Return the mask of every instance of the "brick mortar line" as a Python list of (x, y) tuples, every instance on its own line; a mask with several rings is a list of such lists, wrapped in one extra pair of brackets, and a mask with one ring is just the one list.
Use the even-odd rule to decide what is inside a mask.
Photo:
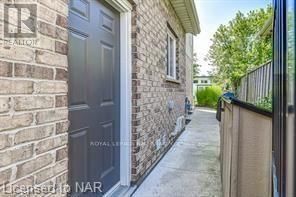
[[(48, 6), (48, 5), (43, 4), (40, 2), (35, 1), (29, 2), (23, 1), (25, 2), (21, 2), (21, 4), (36, 4), (37, 8), (37, 16), (35, 17), (38, 17), (38, 13), (40, 8), (39, 7), (39, 6), (45, 8), (46, 8), (51, 11), (59, 14), (63, 16), (67, 16), (62, 13), (56, 10), (57, 9), (53, 9), (49, 7)], [(55, 8), (58, 3), (56, 2), (60, 2), (64, 7), (68, 7), (68, 4), (64, 3), (66, 2), (61, 1), (57, 0), (59, 1), (55, 1)], [(0, 2), (1, 7), (2, 9), (4, 8), (4, 4), (11, 4), (11, 2), (6, 1), (8, 2), (3, 1), (5, 2)], [(26, 11), (24, 14), (25, 16), (29, 16), (29, 15)], [(15, 10), (14, 13), (16, 13)], [(18, 2), (17, 4), (19, 4)]]
[[(60, 68), (60, 66), (54, 66), (40, 63), (34, 62), (27, 62), (19, 60), (13, 60), (2, 58), (0, 58), (0, 61), (6, 62), (14, 64), (20, 64), (36, 66), (48, 68), (56, 68), (56, 67)], [(41, 51), (42, 50), (44, 51), (44, 49), (38, 49), (36, 49)], [(36, 58), (37, 57), (33, 58), (36, 59)], [(52, 52), (54, 51), (49, 51)], [(62, 55), (64, 54), (59, 54)], [(66, 66), (65, 69), (67, 68)], [(65, 56), (67, 56), (66, 54)]]
[[(38, 40), (42, 39), (41, 38), (41, 36), (52, 41), (53, 41), (53, 49), (48, 49), (42, 48), (38, 45), (32, 45), (32, 48), (31, 46), (23, 45), (16, 45), (4, 44), (0, 44), (0, 46), (4, 47), (5, 46), (11, 46), (23, 48), (34, 50), (44, 50), (49, 52), (53, 52), (58, 53), (57, 52), (55, 52), (55, 42), (57, 41), (66, 44), (68, 43), (68, 40), (66, 40), (58, 39), (58, 38), (43, 34), (39, 32), (37, 32), (37, 34), (36, 38), (33, 39)], [(63, 28), (60, 26), (56, 25), (56, 27), (57, 27), (64, 30), (68, 32), (68, 30), (67, 28)], [(1, 40), (5, 41), (10, 40), (18, 40), (16, 39), (10, 38), (12, 39), (7, 38), (5, 39), (0, 39)], [(66, 54), (57, 53), (60, 54), (60, 55), (64, 55)], [(21, 40), (20, 38), (19, 40)]]
[[(56, 161), (50, 164), (35, 171), (29, 174), (14, 180), (8, 184), (6, 185), (12, 185), (18, 182), (19, 181), (21, 181), (28, 178), (33, 177), (33, 182), (34, 182), (33, 184), (35, 185), (35, 175), (40, 172), (50, 167), (54, 167), (56, 164), (61, 163), (65, 161), (70, 161), (68, 160), (70, 159), (66, 158), (60, 161)], [(51, 178), (56, 178), (64, 173), (68, 171), (68, 169), (67, 169), (62, 172), (63, 173), (58, 174)], [(0, 187), (0, 190), (4, 188), (6, 186), (4, 185)], [(47, 181), (41, 182), (44, 183), (50, 180), (45, 180)], [(16, 167), (16, 168), (18, 167), (14, 166), (12, 167)]]
[[(20, 127), (24, 129), (25, 129), (29, 128), (33, 126), (38, 126), (38, 125), (42, 126), (43, 124), (48, 123), (48, 124), (58, 122), (56, 123), (61, 122), (69, 121), (68, 120), (68, 118), (64, 118), (66, 119), (63, 119), (55, 121), (47, 122), (39, 124), (33, 124), (33, 121), (31, 125), (27, 126)], [(0, 134), (4, 133), (5, 132), (11, 132), (15, 130), (15, 128), (11, 129), (9, 129), (1, 131), (0, 130)], [(25, 114), (29, 114), (30, 113), (23, 113)], [(31, 114), (34, 115), (32, 112)]]
[[(51, 111), (56, 109), (59, 110), (61, 108), (65, 108), (63, 107), (55, 107), (55, 104), (53, 107), (49, 108), (42, 108), (34, 109), (20, 110), (16, 110), (13, 108), (12, 108), (14, 112), (13, 115), (19, 115), (24, 113), (27, 114), (27, 112), (35, 113), (47, 111)], [(36, 124), (37, 125), (38, 125), (37, 121)], [(2, 115), (2, 114), (0, 114), (1, 117)], [(3, 116), (4, 115), (6, 114), (3, 114)], [(54, 99), (55, 101), (55, 98)]]
[[(6, 47), (21, 48), (29, 49), (30, 51), (37, 52), (35, 51), (40, 49), (39, 48), (31, 47), (33, 46), (21, 45), (16, 45), (12, 44), (14, 45), (8, 44), (0, 44), (1, 47), (5, 47), (6, 45)], [(21, 39), (9, 38), (3, 38), (5, 39), (0, 39), (1, 40), (6, 41), (10, 40), (17, 41), (15, 40), (19, 40)], [(36, 33), (39, 34), (44, 35), (38, 32)], [(11, 61), (14, 61), (12, 58)], [(19, 61), (21, 60), (17, 60), (15, 61)], [(39, 37), (34, 38), (36, 39)]]
[(65, 170), (55, 175), (48, 180), (42, 182), (38, 184), (35, 185), (39, 186), (47, 182), (57, 178), (58, 177), (66, 173), (67, 171), (68, 173), (68, 169)]
[[(36, 20), (37, 19), (36, 21), (40, 21), (47, 24), (54, 26), (62, 27), (56, 24), (57, 15), (60, 13), (55, 12), (55, 18), (54, 22), (50, 22), (42, 18), (37, 16)], [(37, 30), (38, 33), (42, 35), (45, 35), (43, 34)], [(38, 29), (37, 27), (36, 29)], [(50, 37), (49, 35), (48, 37)]]
[[(27, 112), (31, 111), (32, 113), (37, 112), (39, 112), (39, 110), (44, 110), (49, 111), (53, 109), (57, 109), (64, 108), (64, 106), (62, 107), (56, 107), (56, 96), (45, 96), (47, 97), (51, 97), (53, 100), (53, 106), (51, 107), (35, 108), (28, 109), (24, 110), (26, 109), (20, 110), (16, 110), (14, 107), (13, 109), (15, 113), (23, 112)], [(39, 95), (35, 95), (32, 97), (39, 97)], [(12, 97), (12, 100), (15, 100), (16, 97)]]
[[(53, 162), (50, 164), (46, 166), (41, 168), (42, 169), (46, 168), (46, 167), (51, 165), (55, 163), (56, 163), (55, 160), (55, 153), (56, 149), (55, 149), (44, 153), (42, 153), (34, 157), (31, 157), (25, 160), (19, 161), (4, 167), (0, 168), (0, 171), (4, 171), (14, 167), (17, 167), (17, 165), (25, 163), (25, 162), (33, 160), (37, 158), (45, 155), (50, 154), (53, 156)], [(23, 177), (19, 178), (22, 179), (22, 178)], [(33, 174), (32, 172), (31, 174)], [(39, 169), (38, 170), (39, 172)]]
[[(47, 24), (55, 27), (55, 30), (58, 26), (58, 28), (68, 31), (68, 28), (67, 27), (63, 27), (59, 25), (56, 24), (57, 15), (60, 15), (68, 19), (68, 16), (66, 17), (58, 13), (56, 13), (56, 16), (55, 23), (51, 23), (41, 18), (38, 18), (37, 21), (40, 21)], [(54, 39), (57, 40), (57, 38), (46, 35), (37, 30), (37, 32), (38, 34), (46, 36)]]
[[(63, 15), (61, 14), (55, 10), (52, 10), (52, 9), (48, 7), (43, 4), (39, 3), (36, 3), (38, 4), (37, 7), (37, 14), (36, 19), (50, 24), (55, 25), (56, 25), (57, 14)], [(56, 19), (52, 22), (51, 22), (41, 18), (40, 15), (38, 17), (38, 13), (40, 9), (39, 7), (45, 8), (51, 12), (52, 12), (56, 15), (55, 16), (54, 18)], [(42, 16), (42, 13), (41, 14)]]
[[(41, 51), (46, 51), (46, 52), (51, 54), (54, 55), (63, 56), (67, 56), (67, 54), (62, 54), (54, 51), (50, 51), (46, 49), (35, 49)], [(32, 48), (31, 47), (31, 49), (32, 49)]]
[(14, 77), (0, 77), (0, 81), (2, 79), (6, 80), (15, 81), (24, 81), (39, 82), (46, 82), (61, 83), (65, 83), (67, 84), (68, 82), (63, 80), (59, 80), (51, 79), (53, 80), (48, 79), (44, 79), (30, 78)]
[(14, 111), (14, 114), (12, 115), (19, 115), (32, 113), (37, 112), (35, 113), (40, 112), (55, 111), (55, 110), (59, 111), (57, 110), (68, 110), (69, 108), (65, 106), (61, 107), (55, 107), (55, 106), (51, 108), (41, 109), (32, 110), (24, 111)]
[[(68, 44), (68, 41), (57, 39), (56, 38), (52, 40), (57, 41), (62, 43), (67, 44)], [(66, 55), (68, 54), (63, 54), (58, 52), (54, 52), (62, 55)], [(67, 32), (70, 30), (66, 29)]]
[[(46, 53), (50, 53), (54, 55), (67, 56), (67, 54), (63, 54), (59, 53), (54, 50), (54, 51), (48, 49), (33, 47), (35, 46), (19, 45), (13, 45), (7, 44), (9, 45), (1, 44), (0, 45), (0, 46), (4, 47), (6, 46), (16, 48), (22, 48), (29, 49), (29, 50), (34, 52), (34, 54), (36, 54), (36, 50), (48, 52)], [(60, 40), (53, 37), (43, 34), (39, 32), (38, 33), (38, 34), (51, 38), (51, 40), (59, 41)], [(6, 59), (7, 62), (7, 60), (14, 61), (18, 61), (27, 62), (23, 60)], [(36, 58), (32, 59), (35, 61), (32, 61), (38, 63), (34, 60), (36, 60)], [(6, 40), (11, 40), (9, 39), (3, 39)], [(68, 29), (65, 30), (68, 32)], [(63, 42), (67, 42), (69, 41), (65, 41)], [(38, 37), (35, 38), (38, 39)], [(59, 27), (61, 26), (56, 26)], [(5, 58), (0, 58), (3, 59)], [(1, 40), (3, 40), (2, 38)]]
[[(55, 66), (51, 65), (38, 63), (34, 62), (28, 63), (30, 62), (21, 61), (13, 60), (2, 58), (0, 58), (0, 61), (7, 62), (14, 64), (23, 64), (28, 65), (37, 66), (45, 68), (50, 68), (55, 69), (53, 68), (58, 68), (66, 70), (68, 70), (68, 65), (64, 67), (59, 66)], [(13, 78), (11, 77), (6, 77), (0, 76), (0, 78)], [(37, 57), (33, 58), (36, 59), (36, 58)], [(36, 54), (35, 52), (34, 54)], [(62, 55), (61, 53), (60, 55)], [(65, 56), (67, 56), (66, 54)], [(27, 77), (26, 79), (28, 79)], [(42, 80), (41, 78), (40, 80)]]
[[(60, 148), (66, 145), (64, 145), (59, 147), (52, 149), (46, 152), (39, 154), (33, 156), (24, 160), (16, 162), (7, 166), (0, 168), (0, 171), (3, 171), (14, 168), (15, 167), (17, 168), (18, 165), (23, 164), (27, 162), (35, 159), (39, 157), (41, 157), (45, 155), (50, 154), (53, 156), (53, 159), (51, 163), (29, 174), (32, 175), (41, 171), (47, 168), (55, 165), (56, 164), (66, 160), (69, 160), (68, 157), (60, 161), (56, 161), (56, 151), (60, 149), (62, 149)], [(20, 178), (16, 180), (19, 180), (23, 178), (24, 177), (20, 177)]]
[[(57, 123), (54, 122), (50, 122), (52, 123), (48, 123), (37, 125), (32, 125), (28, 127), (23, 127), (15, 129), (2, 131), (1, 130), (0, 134), (8, 135), (6, 134), (10, 135), (9, 134), (13, 135), (20, 131), (27, 129), (31, 129), (32, 127), (32, 129), (37, 128), (54, 125)], [(66, 121), (59, 121), (61, 122), (56, 122), (58, 123), (62, 123)], [(14, 147), (14, 145), (10, 146), (13, 147)]]
[(41, 96), (39, 97), (46, 96), (67, 96), (67, 95), (66, 91), (65, 93), (48, 93), (36, 94), (38, 93), (34, 94), (9, 94), (5, 95), (5, 94), (0, 95), (0, 98), (18, 97), (36, 97)]
[[(65, 108), (65, 106), (60, 107), (56, 107), (55, 104), (53, 107), (49, 108), (40, 108), (36, 109), (36, 108), (34, 109), (20, 110), (15, 111), (15, 107), (11, 107), (7, 112), (0, 113), (0, 117), (4, 116), (8, 116), (9, 115), (11, 117), (15, 115), (17, 116), (20, 115), (28, 114), (33, 113), (31, 114), (36, 115), (36, 113), (41, 112), (46, 112), (56, 110), (64, 110), (69, 108)], [(11, 99), (11, 103), (10, 101), (11, 106), (14, 106), (14, 99)], [(63, 94), (62, 96), (64, 96)], [(0, 132), (1, 134), (1, 130)], [(2, 132), (4, 132), (3, 130)]]
[[(6, 148), (0, 151), (0, 153), (4, 153), (3, 152), (12, 150), (25, 146), (33, 144), (35, 149), (36, 144), (42, 141), (56, 138), (61, 137), (68, 136), (68, 133), (60, 133), (62, 134), (57, 134), (53, 135), (40, 139), (33, 140), (31, 141), (25, 142), (18, 144), (14, 144), (13, 146), (9, 147)], [(42, 154), (48, 152), (48, 151), (45, 151), (45, 152), (38, 154), (37, 154), (31, 158), (37, 157)], [(67, 143), (65, 144), (55, 148), (53, 149), (59, 149), (61, 147), (66, 145)], [(54, 150), (52, 149), (50, 150), (49, 151)], [(35, 152), (34, 150), (33, 152)], [(5, 165), (4, 167), (6, 167)], [(3, 168), (2, 166), (1, 168)]]
[[(53, 11), (60, 14), (60, 15), (64, 16), (68, 18), (68, 15), (65, 15), (60, 12), (57, 11), (57, 10), (50, 7), (47, 7), (49, 10)], [(63, 6), (67, 7), (68, 12), (69, 12), (69, 8), (70, 2), (67, 4), (61, 1), (59, 1), (59, 2), (63, 4)], [(37, 2), (37, 4), (41, 5), (46, 7), (46, 6), (49, 6), (47, 5), (46, 5), (40, 2)], [(55, 1), (55, 9), (57, 4), (56, 2), (58, 2), (56, 1)]]
[[(55, 95), (50, 94), (52, 95), (46, 95), (44, 96), (36, 94), (30, 94), (32, 95), (28, 94), (24, 94), (26, 95), (17, 96), (15, 95), (11, 96), (7, 95), (6, 97), (14, 97), (12, 98), (19, 97), (55, 97)], [(4, 95), (0, 95), (0, 98), (6, 96)], [(66, 95), (65, 93), (64, 95)]]

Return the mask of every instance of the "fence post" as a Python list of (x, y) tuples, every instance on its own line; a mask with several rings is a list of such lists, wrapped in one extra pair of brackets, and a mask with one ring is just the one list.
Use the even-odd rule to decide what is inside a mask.
[(246, 102), (248, 102), (249, 98), (248, 100), (249, 90), (249, 74), (246, 75), (247, 80), (246, 87)]

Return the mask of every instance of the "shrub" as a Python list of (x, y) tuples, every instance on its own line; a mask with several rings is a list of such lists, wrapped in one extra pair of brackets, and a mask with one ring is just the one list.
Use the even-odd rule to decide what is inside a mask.
[(196, 93), (197, 102), (199, 106), (203, 106), (207, 107), (216, 108), (219, 97), (222, 95), (222, 89), (218, 86), (209, 86), (211, 87), (206, 87), (206, 88), (201, 90), (197, 90)]
[(255, 104), (257, 107), (262, 108), (269, 111), (272, 111), (272, 97), (271, 95), (266, 97), (265, 97), (261, 99), (256, 103)]

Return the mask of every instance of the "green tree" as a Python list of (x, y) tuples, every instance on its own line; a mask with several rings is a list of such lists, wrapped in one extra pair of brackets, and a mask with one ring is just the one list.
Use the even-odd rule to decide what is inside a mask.
[(197, 63), (197, 55), (195, 52), (193, 55), (193, 66), (192, 64), (193, 68), (192, 67), (193, 71), (192, 74), (193, 72), (193, 77), (197, 77), (199, 75), (200, 71), (200, 69), (201, 65)]
[(235, 90), (239, 84), (239, 79), (251, 69), (264, 63), (271, 59), (272, 55), (272, 37), (257, 37), (258, 33), (272, 13), (272, 9), (270, 5), (265, 9), (253, 10), (246, 14), (239, 12), (236, 15), (227, 25), (220, 25), (212, 39), (212, 43), (208, 55), (208, 59), (213, 67), (212, 75), (214, 76), (214, 81), (218, 84), (225, 85), (223, 86), (229, 85)]

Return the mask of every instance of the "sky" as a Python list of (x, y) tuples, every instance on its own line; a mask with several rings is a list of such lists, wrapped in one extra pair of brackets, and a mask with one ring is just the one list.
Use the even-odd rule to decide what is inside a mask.
[(211, 44), (211, 39), (220, 24), (227, 24), (230, 20), (234, 18), (236, 13), (239, 11), (246, 13), (251, 10), (260, 8), (264, 8), (271, 3), (271, 0), (195, 0), (195, 2), (199, 18), (201, 30), (201, 33), (197, 35), (194, 39), (194, 51), (197, 55), (199, 65), (202, 65), (200, 75), (207, 75), (211, 68), (209, 64), (205, 59)]

